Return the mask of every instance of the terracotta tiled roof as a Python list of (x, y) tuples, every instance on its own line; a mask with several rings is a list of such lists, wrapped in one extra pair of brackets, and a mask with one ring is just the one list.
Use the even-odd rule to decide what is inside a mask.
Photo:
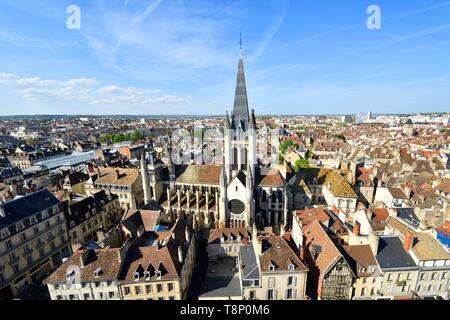
[(330, 216), (326, 213), (324, 208), (306, 208), (308, 209), (301, 210), (297, 210), (296, 213), (297, 217), (301, 220), (303, 226), (305, 226), (309, 224), (315, 220), (318, 220), (322, 222), (325, 222), (330, 220)]
[(408, 199), (408, 198), (403, 191), (399, 188), (389, 188), (388, 187), (389, 191), (393, 197), (393, 198), (398, 199)]
[(220, 178), (221, 166), (215, 165), (197, 165), (193, 164), (185, 167), (184, 170), (180, 170), (180, 172), (176, 179), (177, 183), (190, 184), (199, 184), (220, 185)]
[(306, 247), (309, 251), (312, 257), (312, 251), (316, 248), (319, 252), (314, 260), (314, 264), (320, 273), (327, 271), (338, 259), (342, 255), (327, 234), (320, 223), (316, 219), (304, 228), (305, 244)]
[(225, 242), (229, 242), (230, 237), (232, 236), (233, 238), (233, 242), (237, 242), (237, 239), (240, 235), (242, 240), (247, 239), (247, 238), (252, 236), (251, 228), (247, 227), (243, 228), (226, 228), (212, 229), (209, 234), (208, 244), (209, 243), (220, 242), (220, 240), (223, 236)]
[(262, 242), (262, 254), (260, 257), (260, 266), (262, 272), (274, 272), (274, 271), (269, 271), (269, 265), (275, 265), (275, 272), (283, 271), (289, 271), (289, 265), (292, 263), (297, 271), (302, 270), (306, 271), (307, 269), (305, 265), (301, 261), (292, 250), (285, 240), (280, 236), (270, 236), (261, 240)]
[(371, 222), (373, 230), (384, 230), (386, 221), (389, 216), (389, 213), (387, 209), (383, 208), (377, 208), (371, 210), (373, 214), (371, 218)]
[(442, 232), (447, 234), (450, 235), (450, 221), (445, 221), (442, 225), (437, 228), (436, 229), (437, 232)]
[(100, 176), (95, 181), (96, 184), (104, 184), (119, 185), (128, 186), (133, 184), (140, 175), (138, 169), (110, 168), (99, 168), (100, 172)]
[(284, 187), (286, 184), (285, 180), (277, 168), (272, 168), (267, 174), (259, 176), (259, 180), (258, 185), (261, 186)]
[(433, 189), (437, 192), (444, 192), (446, 194), (450, 194), (450, 180), (445, 180), (438, 185)]
[[(377, 262), (374, 256), (370, 245), (345, 245), (341, 246), (350, 259), (346, 259), (351, 261), (355, 263), (352, 265), (354, 272), (359, 276), (357, 277), (365, 276), (365, 277), (374, 275), (376, 273), (380, 273)], [(375, 267), (372, 272), (369, 271), (369, 267)], [(360, 267), (366, 270), (361, 272)]]
[(139, 209), (141, 210), (128, 209), (122, 219), (122, 223), (126, 228), (130, 228), (136, 232), (142, 225), (145, 231), (153, 231), (161, 215), (161, 211), (151, 210), (145, 210)]
[[(183, 263), (178, 260), (178, 247), (182, 248), (184, 257), (186, 256), (189, 246), (185, 234), (186, 225), (183, 219), (178, 219), (176, 223), (170, 231), (158, 232), (151, 233), (155, 238), (151, 244), (142, 246), (138, 245), (133, 245), (129, 250), (124, 263), (119, 280), (126, 282), (130, 282), (135, 281), (134, 273), (139, 271), (139, 279), (144, 282), (144, 271), (150, 271), (150, 279), (154, 280), (156, 276), (155, 270), (161, 270), (161, 280), (175, 279), (180, 277)], [(143, 241), (136, 243), (145, 243)], [(171, 237), (173, 233), (175, 236)]]
[[(76, 266), (80, 267), (81, 273), (81, 282), (102, 281), (112, 281), (117, 279), (120, 268), (120, 249), (116, 248), (109, 248), (107, 249), (85, 250), (79, 250), (75, 252), (54, 272), (45, 280), (45, 283), (65, 283), (67, 280), (67, 272), (72, 271), (71, 266)], [(98, 277), (93, 273), (100, 267), (101, 271)], [(81, 266), (81, 260), (84, 255), (85, 261), (84, 266)]]

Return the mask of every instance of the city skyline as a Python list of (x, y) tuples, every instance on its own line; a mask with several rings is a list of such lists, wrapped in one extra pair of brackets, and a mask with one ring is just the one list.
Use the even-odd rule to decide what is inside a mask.
[[(412, 1), (401, 3), (354, 1), (337, 6), (328, 0), (319, 3), (286, 1), (270, 1), (263, 3), (236, 1), (231, 2), (177, 1), (116, 1), (106, 4), (79, 1), (80, 14), (80, 29), (67, 29), (67, 8), (74, 3), (67, 1), (54, 2), (28, 1), (21, 3), (0, 0), (0, 56), (2, 63), (0, 67), (0, 116), (32, 114), (139, 115), (219, 115), (232, 108), (232, 89), (235, 78), (236, 59), (239, 54), (239, 31), (243, 33), (243, 54), (246, 67), (249, 103), (257, 115), (352, 114), (371, 111), (376, 114), (399, 113), (443, 112), (448, 110), (450, 76), (448, 62), (450, 1)], [(368, 6), (375, 4), (381, 9), (381, 30), (369, 30), (366, 24)]]

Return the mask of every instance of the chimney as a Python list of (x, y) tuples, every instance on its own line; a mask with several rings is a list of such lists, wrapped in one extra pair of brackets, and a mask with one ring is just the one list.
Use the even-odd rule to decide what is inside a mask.
[(118, 251), (117, 249), (118, 261), (120, 264), (122, 261), (122, 256), (120, 248)]
[(346, 222), (346, 217), (345, 213), (339, 210), (338, 211), (338, 217), (341, 222), (345, 224)]
[(353, 233), (355, 236), (359, 236), (360, 228), (360, 226), (358, 222), (356, 221), (355, 220), (353, 227)]
[(411, 249), (414, 241), (414, 238), (411, 232), (407, 232), (404, 236), (404, 249), (408, 254)]
[(302, 262), (305, 262), (305, 251), (304, 246), (301, 246), (300, 251), (299, 257)]
[(115, 178), (118, 180), (120, 176), (119, 170), (116, 169), (115, 172)]
[(183, 251), (181, 246), (178, 246), (178, 258), (180, 263), (183, 263), (183, 257), (184, 259), (183, 255)]
[(373, 255), (375, 256), (378, 254), (379, 238), (375, 233), (371, 232), (370, 232), (368, 237), (368, 241), (372, 251)]
[(289, 231), (287, 232), (285, 232), (282, 237), (288, 242), (292, 241), (291, 240), (291, 235)]

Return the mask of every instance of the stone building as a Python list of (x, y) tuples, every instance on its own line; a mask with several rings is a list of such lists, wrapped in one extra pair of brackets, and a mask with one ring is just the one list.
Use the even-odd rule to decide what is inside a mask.
[(62, 262), (62, 258), (69, 256), (71, 252), (62, 203), (47, 190), (42, 190), (8, 202), (0, 204), (0, 299), (8, 299), (19, 296), (22, 291), (43, 278)]

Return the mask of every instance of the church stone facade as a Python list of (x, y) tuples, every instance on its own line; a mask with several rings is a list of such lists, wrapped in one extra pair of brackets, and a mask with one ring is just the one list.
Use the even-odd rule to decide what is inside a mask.
[(256, 151), (257, 135), (257, 128), (254, 110), (249, 111), (242, 52), (239, 60), (233, 111), (230, 115), (226, 113), (224, 133), (224, 158), (223, 165), (201, 164), (187, 164), (177, 165), (173, 163), (170, 145), (168, 149), (168, 163), (164, 164), (152, 153), (147, 153), (141, 160), (141, 170), (146, 206), (158, 204), (174, 222), (177, 217), (186, 217), (195, 230), (223, 227), (246, 227), (255, 225), (259, 228), (286, 225), (290, 208), (291, 196), (285, 178), (276, 167), (272, 168), (262, 165)]

